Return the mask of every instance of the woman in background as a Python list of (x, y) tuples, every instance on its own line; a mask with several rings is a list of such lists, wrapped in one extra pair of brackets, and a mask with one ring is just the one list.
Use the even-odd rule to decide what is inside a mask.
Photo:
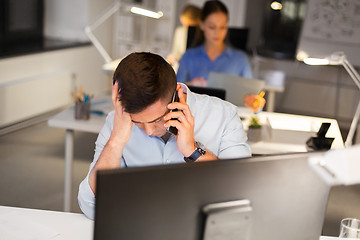
[(241, 76), (252, 78), (251, 68), (246, 53), (233, 49), (226, 45), (225, 40), (228, 29), (228, 11), (225, 5), (221, 1), (213, 0), (205, 2), (205, 3), (202, 9), (200, 28), (203, 32), (204, 40), (203, 44), (195, 48), (187, 50), (181, 59), (177, 75), (178, 82), (182, 82), (189, 85), (200, 86), (207, 86), (207, 79), (210, 72), (218, 72)]
[(167, 57), (167, 59), (168, 63), (174, 66), (180, 59), (184, 53), (186, 49), (187, 39), (188, 27), (192, 26), (196, 26), (200, 23), (201, 17), (201, 9), (195, 5), (189, 4), (184, 7), (184, 8), (180, 16), (180, 18), (181, 26), (177, 27), (175, 31), (173, 39), (173, 43), (171, 52)]

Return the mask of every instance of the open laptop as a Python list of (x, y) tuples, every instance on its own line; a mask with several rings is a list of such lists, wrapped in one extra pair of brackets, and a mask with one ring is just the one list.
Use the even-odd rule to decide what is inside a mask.
[(300, 240), (319, 239), (324, 221), (329, 193), (331, 185), (313, 171), (309, 165), (308, 158), (314, 156), (320, 156), (324, 153), (312, 152), (313, 153), (290, 154), (256, 157), (245, 159), (222, 160), (210, 162), (199, 162), (191, 164), (180, 164), (99, 171), (97, 177), (97, 191), (94, 234), (94, 240), (121, 239), (151, 240), (166, 239), (176, 240), (225, 239), (262, 240)]
[(256, 79), (251, 79), (243, 77), (222, 73), (210, 72), (208, 79), (208, 87), (215, 88), (225, 89), (226, 93), (226, 100), (232, 103), (237, 106), (244, 106), (244, 99), (246, 95), (251, 94), (259, 94), (265, 85), (265, 81)]

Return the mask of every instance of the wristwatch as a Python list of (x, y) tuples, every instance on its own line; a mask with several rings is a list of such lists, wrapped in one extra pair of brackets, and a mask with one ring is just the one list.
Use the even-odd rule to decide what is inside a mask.
[(194, 152), (188, 157), (184, 157), (184, 159), (187, 163), (191, 163), (194, 162), (200, 157), (206, 153), (206, 150), (204, 146), (199, 142), (194, 141), (196, 142), (195, 143), (196, 147)]

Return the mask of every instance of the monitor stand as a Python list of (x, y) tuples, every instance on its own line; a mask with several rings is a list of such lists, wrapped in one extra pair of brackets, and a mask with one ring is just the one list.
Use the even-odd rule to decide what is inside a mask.
[(209, 204), (204, 207), (203, 211), (206, 215), (206, 219), (204, 233), (204, 240), (221, 240), (225, 239), (232, 240), (246, 240), (250, 239), (249, 236), (250, 229), (252, 217), (252, 208), (249, 200), (245, 199), (244, 200), (240, 200), (224, 202)]

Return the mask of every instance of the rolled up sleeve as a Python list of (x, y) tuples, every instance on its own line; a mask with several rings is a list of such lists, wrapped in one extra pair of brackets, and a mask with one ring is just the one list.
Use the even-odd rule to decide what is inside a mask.
[(251, 150), (250, 146), (246, 143), (247, 141), (247, 137), (244, 131), (242, 123), (238, 115), (236, 110), (231, 111), (229, 120), (225, 126), (221, 140), (219, 153), (218, 158), (222, 159), (235, 158), (240, 158), (251, 157)]

